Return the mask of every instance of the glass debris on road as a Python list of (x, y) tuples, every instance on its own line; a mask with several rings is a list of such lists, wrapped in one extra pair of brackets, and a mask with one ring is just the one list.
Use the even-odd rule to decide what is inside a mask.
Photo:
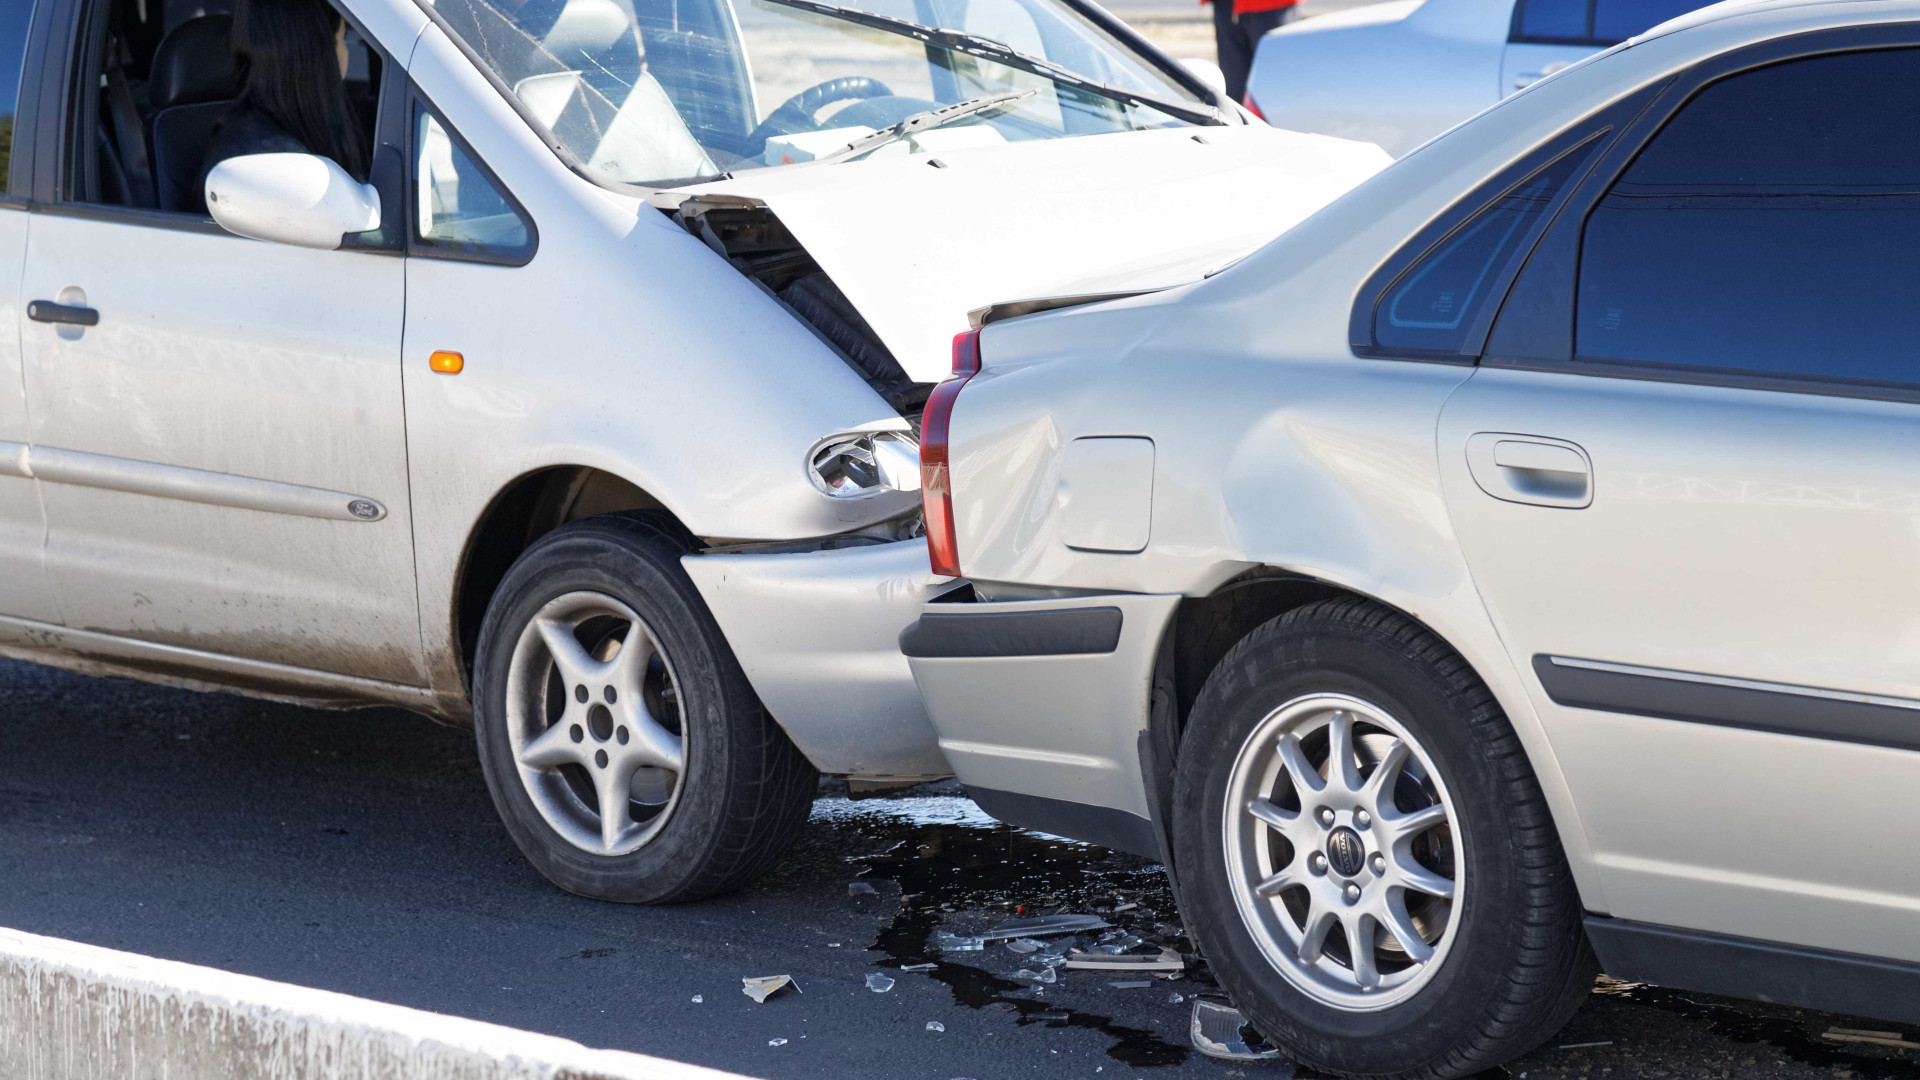
[(691, 1002), (697, 1004), (703, 1003), (703, 995), (696, 994), (691, 997)]
[(926, 1025), (926, 1030), (933, 1032), (943, 1032), (946, 1030), (944, 1024), (939, 1021), (928, 1021)]
[(1064, 966), (1070, 969), (1081, 969), (1115, 971), (1177, 972), (1184, 970), (1185, 964), (1179, 953), (1169, 948), (1163, 948), (1155, 955), (1131, 955), (1118, 953), (1077, 951), (1068, 953), (1064, 960)]
[(790, 975), (779, 975), (756, 977), (743, 977), (743, 992), (757, 1003), (763, 1003), (770, 997), (785, 987), (792, 986), (797, 993), (800, 989)]
[(1043, 965), (1039, 971), (1023, 968), (1015, 972), (1012, 977), (1017, 980), (1051, 984), (1057, 981), (1057, 971), (1053, 966)]
[(769, 1047), (777, 1047), (786, 1045), (788, 1041), (786, 1038), (776, 1037), (768, 1041)]
[(979, 937), (957, 935), (944, 931), (935, 933), (932, 944), (933, 948), (944, 953), (957, 952), (984, 951), (985, 941)]
[(925, 972), (935, 970), (939, 964), (928, 962), (930, 963), (919, 963), (902, 966), (900, 970), (904, 972)]
[(895, 984), (895, 979), (879, 973), (868, 973), (865, 980), (867, 988), (874, 993), (885, 993), (891, 990)]
[(1076, 914), (1058, 914), (1046, 916), (1011, 920), (979, 935), (982, 941), (993, 941), (1060, 934), (1078, 933), (1107, 928), (1111, 925), (1097, 916)]
[(1109, 981), (1108, 985), (1115, 989), (1135, 989), (1151, 987), (1154, 982), (1150, 979), (1139, 979), (1137, 980), (1127, 980)]
[(1017, 954), (1029, 954), (1040, 951), (1043, 947), (1042, 943), (1031, 939), (1022, 938), (1008, 941), (1005, 946), (1008, 950)]
[(876, 890), (870, 883), (857, 881), (848, 884), (848, 893), (850, 897), (856, 897), (875, 894)]
[(1197, 998), (1193, 1002), (1190, 1036), (1194, 1048), (1204, 1055), (1224, 1060), (1251, 1061), (1271, 1059), (1278, 1056), (1279, 1051), (1270, 1045), (1247, 1023), (1238, 1009), (1223, 1003)]

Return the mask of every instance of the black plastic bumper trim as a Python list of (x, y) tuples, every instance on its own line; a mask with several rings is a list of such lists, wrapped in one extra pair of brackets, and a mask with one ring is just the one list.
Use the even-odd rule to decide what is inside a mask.
[(1124, 851), (1157, 861), (1164, 857), (1160, 841), (1152, 821), (1121, 810), (1025, 794), (986, 789), (966, 784), (966, 793), (980, 808), (995, 819), (1015, 826)]
[(1110, 654), (1117, 649), (1124, 617), (1118, 607), (1092, 607), (1078, 609), (991, 613), (926, 613), (901, 633), (899, 641), (902, 652), (911, 658), (968, 658)]
[(1805, 948), (1589, 915), (1584, 927), (1605, 972), (1616, 979), (1653, 983), (1666, 987), (1894, 1021), (1920, 1023), (1920, 965), (1851, 954)]
[(1789, 692), (1571, 666), (1555, 663), (1550, 655), (1534, 655), (1533, 668), (1548, 696), (1559, 705), (1633, 715), (1920, 751), (1920, 709), (1825, 695), (1820, 691)]

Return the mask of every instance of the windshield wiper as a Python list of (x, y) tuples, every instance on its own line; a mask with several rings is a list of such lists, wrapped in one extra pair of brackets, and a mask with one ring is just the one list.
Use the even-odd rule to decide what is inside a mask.
[(1030, 89), (992, 94), (914, 114), (894, 125), (857, 138), (841, 149), (815, 159), (814, 164), (829, 164), (853, 158), (905, 138), (978, 113), (989, 111), (1037, 94), (1037, 89)]
[(774, 4), (811, 12), (904, 36), (952, 51), (975, 56), (1073, 88), (1123, 103), (1149, 108), (1195, 124), (1223, 126), (1227, 123), (1218, 110), (1210, 106), (1174, 102), (1083, 77), (1050, 61), (1021, 53), (993, 39), (951, 30), (935, 28), (906, 20), (814, 0), (767, 0)]

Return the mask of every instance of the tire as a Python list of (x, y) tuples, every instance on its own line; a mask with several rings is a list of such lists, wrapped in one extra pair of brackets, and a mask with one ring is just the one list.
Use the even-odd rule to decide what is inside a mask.
[[(481, 763), (497, 811), (520, 851), (547, 879), (568, 892), (597, 899), (637, 903), (685, 902), (736, 890), (768, 870), (796, 838), (811, 805), (818, 775), (761, 705), (719, 629), (678, 560), (695, 546), (670, 516), (642, 511), (588, 518), (557, 529), (536, 542), (515, 562), (491, 599), (481, 628), (474, 673), (475, 734)], [(599, 809), (615, 806), (611, 825)]]
[[(1405, 616), (1368, 602), (1344, 598), (1305, 606), (1263, 624), (1227, 653), (1203, 686), (1181, 744), (1172, 820), (1185, 910), (1218, 979), (1254, 1027), (1301, 1064), (1344, 1076), (1433, 1080), (1469, 1075), (1526, 1053), (1556, 1032), (1583, 1002), (1599, 970), (1581, 926), (1582, 909), (1546, 804), (1518, 738), (1491, 695), (1456, 652)], [(1351, 771), (1334, 766), (1336, 745), (1354, 746)], [(1303, 947), (1321, 924), (1331, 926), (1318, 953)], [(1296, 771), (1317, 773), (1295, 788)]]

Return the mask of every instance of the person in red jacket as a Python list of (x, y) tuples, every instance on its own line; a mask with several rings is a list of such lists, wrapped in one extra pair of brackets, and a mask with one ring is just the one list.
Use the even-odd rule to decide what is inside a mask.
[(1270, 30), (1294, 19), (1297, 15), (1296, 0), (1200, 0), (1212, 4), (1218, 60), (1225, 77), (1228, 95), (1236, 102), (1243, 102), (1246, 94), (1246, 83), (1259, 39)]

